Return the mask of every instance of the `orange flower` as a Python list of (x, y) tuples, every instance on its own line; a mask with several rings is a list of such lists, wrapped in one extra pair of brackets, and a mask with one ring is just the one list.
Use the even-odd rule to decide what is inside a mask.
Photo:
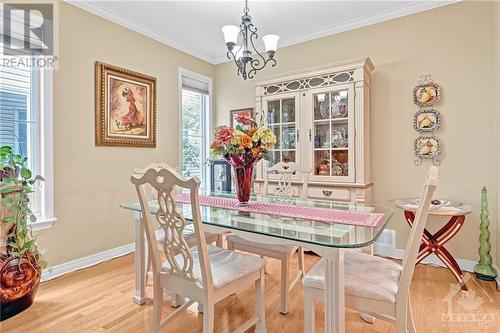
[(253, 128), (248, 129), (247, 134), (248, 136), (252, 137), (258, 129), (257, 127), (251, 127)]
[(256, 157), (261, 153), (261, 149), (258, 147), (251, 149), (252, 156), (255, 158)]
[(217, 141), (215, 141), (211, 144), (210, 148), (213, 150), (217, 150), (221, 147), (221, 143)]
[(239, 147), (240, 149), (247, 148), (252, 148), (253, 144), (252, 138), (249, 136), (245, 134), (239, 138)]

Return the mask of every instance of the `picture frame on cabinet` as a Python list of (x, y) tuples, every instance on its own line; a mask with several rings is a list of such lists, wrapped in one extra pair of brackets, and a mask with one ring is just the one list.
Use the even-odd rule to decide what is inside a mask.
[(243, 124), (239, 124), (237, 120), (237, 115), (242, 112), (246, 113), (249, 117), (253, 119), (255, 115), (254, 114), (254, 108), (243, 108), (241, 109), (237, 109), (231, 110), (229, 111), (230, 115), (230, 125), (232, 128), (236, 128), (237, 125), (243, 126)]

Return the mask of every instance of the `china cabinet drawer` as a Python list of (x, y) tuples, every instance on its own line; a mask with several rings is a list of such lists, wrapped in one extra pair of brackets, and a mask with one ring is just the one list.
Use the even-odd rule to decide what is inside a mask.
[(331, 200), (350, 201), (350, 189), (345, 189), (326, 187), (308, 187), (308, 198), (318, 199)]

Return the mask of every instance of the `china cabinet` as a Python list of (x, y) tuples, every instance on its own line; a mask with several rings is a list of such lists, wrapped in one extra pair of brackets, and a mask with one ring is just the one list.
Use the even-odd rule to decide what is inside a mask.
[[(264, 169), (270, 167), (279, 162), (296, 162), (303, 172), (311, 172), (307, 196), (311, 198), (337, 200), (352, 202), (369, 202), (371, 198), (370, 148), (370, 75), (374, 68), (369, 58), (361, 58), (334, 64), (306, 69), (271, 78), (256, 85), (256, 110), (264, 119), (276, 135), (278, 141), (269, 154), (270, 159), (259, 164), (257, 172), (256, 191), (262, 186)], [(301, 188), (301, 176), (298, 172), (294, 177), (294, 186)], [(270, 175), (270, 183), (278, 181)]]

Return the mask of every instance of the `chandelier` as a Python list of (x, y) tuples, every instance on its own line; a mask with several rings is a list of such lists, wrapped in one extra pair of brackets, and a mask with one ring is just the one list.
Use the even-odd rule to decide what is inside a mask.
[[(251, 79), (255, 76), (256, 72), (264, 68), (269, 62), (273, 67), (277, 65), (274, 57), (277, 47), (279, 36), (274, 34), (263, 36), (262, 40), (264, 43), (267, 57), (258, 52), (255, 46), (254, 41), (258, 39), (257, 29), (251, 21), (252, 17), (248, 13), (248, 0), (245, 0), (245, 5), (244, 14), (241, 18), (241, 23), (239, 27), (234, 25), (227, 25), (221, 28), (224, 35), (225, 42), (228, 50), (227, 55), (228, 59), (233, 59), (237, 67), (237, 73), (242, 76), (244, 80)], [(240, 40), (241, 44), (237, 46), (239, 36), (241, 36)]]

